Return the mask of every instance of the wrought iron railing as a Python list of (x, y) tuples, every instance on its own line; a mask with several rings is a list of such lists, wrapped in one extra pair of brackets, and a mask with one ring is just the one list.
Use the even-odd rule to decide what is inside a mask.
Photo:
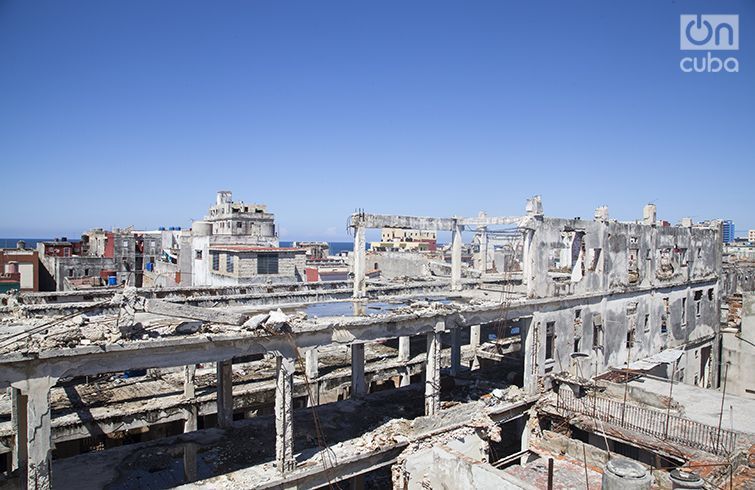
[(590, 395), (577, 398), (571, 389), (563, 387), (559, 391), (557, 407), (562, 411), (586, 415), (618, 427), (654, 437), (665, 442), (705, 451), (716, 455), (727, 456), (735, 451), (737, 436), (736, 432), (707, 425), (679, 416), (629, 403), (602, 397)]

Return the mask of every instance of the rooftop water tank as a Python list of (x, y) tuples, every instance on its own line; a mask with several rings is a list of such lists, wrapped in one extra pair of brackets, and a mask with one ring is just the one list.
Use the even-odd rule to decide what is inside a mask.
[(15, 274), (19, 272), (19, 267), (18, 262), (14, 261), (10, 261), (5, 264), (5, 273), (14, 274)]
[(669, 475), (672, 485), (672, 489), (695, 489), (704, 488), (704, 480), (698, 475), (692, 472), (688, 472), (683, 469), (678, 468), (671, 471)]
[(650, 490), (653, 481), (653, 478), (645, 467), (638, 462), (627, 458), (615, 456), (607, 462), (602, 478), (602, 490)]

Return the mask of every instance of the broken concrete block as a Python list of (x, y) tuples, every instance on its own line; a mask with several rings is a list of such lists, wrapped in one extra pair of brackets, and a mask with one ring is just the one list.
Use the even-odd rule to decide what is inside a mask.
[(249, 330), (254, 330), (260, 328), (262, 324), (268, 321), (270, 315), (265, 313), (260, 314), (256, 314), (251, 317), (243, 324), (243, 328)]
[(198, 332), (203, 326), (203, 322), (199, 321), (185, 321), (178, 324), (175, 329), (175, 334), (186, 335), (193, 334)]
[(269, 317), (265, 323), (266, 327), (276, 332), (290, 331), (289, 318), (280, 308), (270, 312)]

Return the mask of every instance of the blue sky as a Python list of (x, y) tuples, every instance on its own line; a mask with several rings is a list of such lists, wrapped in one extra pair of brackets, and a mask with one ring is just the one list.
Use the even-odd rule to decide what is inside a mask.
[[(681, 217), (734, 219), (738, 231), (755, 227), (755, 55), (755, 1), (479, 1), (475, 2), (187, 1), (17, 1), (0, 1), (0, 164), (4, 203), (0, 221), (0, 236), (75, 236), (88, 227), (183, 225), (203, 215), (219, 189), (231, 189), (237, 199), (267, 203), (276, 216), (284, 239), (347, 239), (344, 222), (356, 207), (372, 212), (427, 215), (522, 214), (526, 197), (541, 193), (547, 215), (591, 217), (595, 207), (606, 203), (614, 219), (638, 219), (646, 202), (657, 203), (659, 217), (676, 223)], [(740, 50), (719, 53), (738, 57), (740, 73), (682, 73), (680, 69), (679, 14), (739, 14)]]

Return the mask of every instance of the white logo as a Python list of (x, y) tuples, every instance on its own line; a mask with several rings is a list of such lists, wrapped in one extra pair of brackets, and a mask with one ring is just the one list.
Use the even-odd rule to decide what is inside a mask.
[(680, 16), (680, 50), (687, 51), (707, 51), (707, 55), (688, 56), (681, 59), (680, 68), (684, 73), (697, 72), (718, 73), (716, 72), (739, 72), (738, 58), (732, 56), (723, 59), (713, 55), (710, 51), (731, 51), (739, 49), (739, 20), (738, 15), (685, 14)]
[(738, 50), (739, 45), (738, 20), (738, 15), (708, 15), (699, 14), (695, 15), (680, 15), (680, 50)]

